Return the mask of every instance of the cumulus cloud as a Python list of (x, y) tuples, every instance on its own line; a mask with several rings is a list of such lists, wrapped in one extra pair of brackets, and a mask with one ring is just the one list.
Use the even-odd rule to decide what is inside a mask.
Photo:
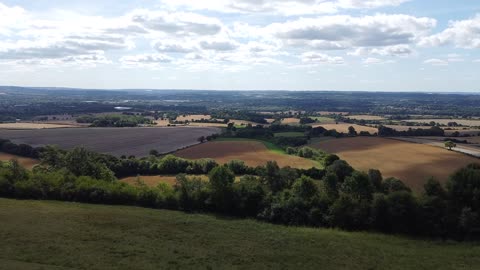
[(427, 34), (436, 24), (436, 20), (429, 18), (419, 18), (407, 15), (393, 15), (380, 14), (372, 16), (357, 17), (347, 16), (329, 16), (317, 18), (304, 18), (284, 23), (279, 23), (273, 24), (269, 27), (274, 36), (284, 40), (295, 41), (317, 41), (330, 43), (335, 42), (339, 44), (338, 46), (347, 48), (358, 47), (385, 46), (390, 46), (414, 43)]
[(0, 34), (7, 35), (13, 34), (15, 28), (24, 23), (28, 19), (28, 15), (26, 11), (22, 8), (17, 6), (10, 7), (0, 3)]
[(121, 57), (120, 60), (123, 66), (128, 67), (157, 67), (161, 65), (162, 64), (166, 64), (172, 62), (173, 60), (172, 58), (166, 55), (162, 54), (139, 54), (137, 55), (130, 55)]
[(427, 37), (422, 40), (421, 45), (426, 46), (438, 46), (449, 45), (451, 44), (459, 48), (464, 48), (469, 49), (480, 48), (480, 15), (477, 15), (475, 18), (467, 20), (458, 21), (454, 21), (450, 22), (449, 27), (443, 31), (437, 34)]
[(227, 13), (268, 13), (288, 15), (298, 15), (317, 14), (336, 13), (343, 9), (369, 9), (390, 6), (397, 6), (411, 0), (205, 0), (201, 1), (195, 0), (163, 0), (162, 2), (167, 6), (171, 8), (185, 8), (193, 10), (209, 10)]
[(387, 60), (371, 57), (364, 59), (363, 62), (366, 66), (374, 65), (383, 64), (395, 63), (395, 61), (391, 60)]
[(131, 15), (133, 21), (140, 24), (147, 29), (172, 34), (184, 36), (195, 35), (214, 35), (218, 33), (222, 30), (222, 25), (221, 21), (215, 18), (208, 17), (193, 13), (179, 12), (174, 13), (170, 12), (141, 10), (136, 10)]
[(430, 59), (424, 61), (425, 64), (429, 64), (435, 66), (446, 66), (450, 63), (448, 61), (440, 59), (434, 58)]
[(396, 45), (392, 46), (380, 47), (375, 48), (367, 47), (363, 47), (355, 49), (354, 51), (349, 53), (349, 55), (361, 56), (366, 55), (392, 56), (408, 56), (412, 54), (414, 52), (410, 45)]
[(173, 53), (190, 53), (196, 50), (195, 46), (193, 46), (191, 41), (186, 42), (184, 41), (174, 41), (168, 40), (170, 41), (155, 41), (153, 45), (153, 46), (158, 52)]
[(200, 45), (202, 49), (216, 51), (232, 51), (238, 48), (238, 43), (234, 41), (224, 39), (226, 40), (204, 40), (200, 42)]
[(330, 56), (326, 54), (314, 52), (306, 52), (301, 55), (301, 59), (303, 63), (314, 64), (344, 64), (344, 60), (342, 57), (336, 56)]

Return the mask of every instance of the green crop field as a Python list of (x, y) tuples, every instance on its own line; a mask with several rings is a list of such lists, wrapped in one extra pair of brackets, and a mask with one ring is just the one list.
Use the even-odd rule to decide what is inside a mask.
[(480, 246), (471, 244), (433, 242), (367, 233), (351, 233), (325, 229), (287, 227), (262, 223), (250, 220), (239, 220), (199, 214), (187, 214), (180, 212), (119, 206), (109, 206), (43, 201), (23, 201), (0, 199), (0, 269), (232, 269), (440, 269), (480, 269)]
[(277, 137), (304, 137), (305, 135), (304, 133), (300, 132), (278, 132), (280, 133), (275, 133), (274, 136)]

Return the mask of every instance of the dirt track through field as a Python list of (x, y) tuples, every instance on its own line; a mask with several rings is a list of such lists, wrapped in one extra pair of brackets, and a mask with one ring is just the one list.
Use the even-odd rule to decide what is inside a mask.
[(211, 142), (195, 146), (178, 151), (175, 155), (184, 158), (190, 159), (211, 158), (222, 164), (227, 163), (231, 160), (242, 160), (249, 166), (255, 166), (264, 165), (269, 161), (276, 161), (280, 167), (290, 166), (291, 167), (308, 169), (316, 165), (314, 161), (294, 156), (275, 153), (267, 149), (263, 143), (254, 141), (250, 142), (244, 141), (223, 141), (219, 142)]
[(0, 130), (0, 138), (12, 140), (15, 143), (25, 143), (33, 146), (50, 145), (57, 145), (62, 148), (67, 149), (71, 149), (77, 146), (83, 146), (90, 150), (119, 156), (124, 155), (147, 156), (150, 150), (154, 149), (162, 153), (170, 152), (196, 144), (199, 137), (221, 132), (218, 128), (198, 127), (169, 127), (167, 128), (86, 128), (64, 129), (19, 130)]
[(358, 137), (332, 140), (321, 142), (311, 146), (319, 148), (331, 153), (335, 153), (345, 160), (355, 168), (361, 170), (366, 171), (371, 168), (378, 169), (382, 172), (384, 178), (389, 177), (396, 177), (400, 179), (409, 186), (416, 191), (421, 191), (426, 180), (432, 176), (443, 183), (445, 183), (450, 175), (456, 170), (471, 163), (480, 163), (479, 159), (432, 146), (412, 143), (376, 137)]

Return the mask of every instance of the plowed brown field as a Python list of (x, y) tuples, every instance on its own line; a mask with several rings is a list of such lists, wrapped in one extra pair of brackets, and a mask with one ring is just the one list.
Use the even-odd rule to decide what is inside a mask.
[(441, 148), (431, 146), (375, 137), (357, 137), (355, 138), (350, 138), (331, 140), (317, 143), (311, 146), (327, 151), (331, 153), (335, 153), (350, 164), (356, 169), (366, 171), (371, 168), (379, 169), (382, 173), (384, 177), (396, 177), (402, 180), (406, 184), (416, 191), (421, 191), (426, 180), (432, 176), (443, 183), (445, 183), (450, 175), (456, 170), (471, 163), (480, 163), (480, 160), (475, 158)]
[(314, 161), (294, 156), (286, 155), (273, 152), (267, 149), (263, 143), (254, 141), (221, 141), (219, 142), (211, 142), (195, 146), (178, 151), (175, 155), (183, 158), (190, 159), (211, 158), (222, 164), (229, 162), (231, 160), (242, 160), (249, 166), (255, 166), (264, 165), (269, 161), (276, 161), (280, 167), (288, 166), (298, 168), (309, 168), (317, 166)]

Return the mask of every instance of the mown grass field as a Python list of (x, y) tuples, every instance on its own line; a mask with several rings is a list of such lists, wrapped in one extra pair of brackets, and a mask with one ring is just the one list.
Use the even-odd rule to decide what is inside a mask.
[(480, 246), (474, 244), (446, 243), (409, 239), (400, 237), (366, 233), (352, 233), (326, 229), (287, 227), (246, 220), (238, 220), (198, 214), (188, 214), (172, 211), (147, 209), (132, 207), (93, 205), (44, 201), (21, 201), (0, 199), (0, 269), (356, 269), (480, 269)]

